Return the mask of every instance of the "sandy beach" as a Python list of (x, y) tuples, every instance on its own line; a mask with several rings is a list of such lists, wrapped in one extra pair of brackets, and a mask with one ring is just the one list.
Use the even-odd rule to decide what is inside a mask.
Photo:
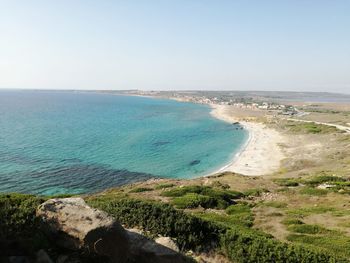
[(229, 171), (247, 175), (263, 175), (272, 173), (278, 170), (280, 166), (280, 161), (285, 157), (279, 145), (280, 143), (284, 143), (286, 140), (280, 133), (273, 129), (268, 128), (264, 125), (260, 123), (244, 121), (234, 115), (235, 108), (228, 105), (211, 105), (212, 109), (211, 114), (215, 117), (224, 121), (231, 123), (238, 121), (249, 133), (249, 139), (243, 148), (232, 161), (232, 162), (219, 170), (220, 172), (225, 171)]

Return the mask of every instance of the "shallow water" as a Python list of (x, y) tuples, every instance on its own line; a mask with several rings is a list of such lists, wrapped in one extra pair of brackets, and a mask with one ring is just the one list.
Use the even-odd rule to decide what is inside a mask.
[(238, 126), (223, 122), (212, 117), (208, 106), (167, 100), (93, 93), (29, 91), (18, 91), (0, 90), (0, 192), (24, 192), (41, 194), (83, 193), (96, 191), (154, 177), (191, 178), (207, 174), (216, 170), (228, 163), (243, 144), (247, 137), (247, 132)]

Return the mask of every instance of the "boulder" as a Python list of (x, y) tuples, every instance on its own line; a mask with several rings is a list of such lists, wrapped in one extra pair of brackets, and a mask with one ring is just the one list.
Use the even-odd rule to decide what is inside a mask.
[(159, 237), (155, 239), (155, 242), (174, 251), (178, 252), (180, 251), (178, 247), (174, 241), (169, 237)]
[(128, 235), (121, 225), (105, 212), (89, 207), (82, 198), (63, 198), (61, 199), (50, 199), (39, 206), (36, 213), (43, 223), (43, 228), (56, 243), (58, 245), (71, 250), (83, 250), (86, 255), (97, 255), (107, 257), (111, 262), (122, 263), (126, 262), (129, 256), (129, 246)]
[(130, 262), (135, 263), (182, 263), (189, 262), (188, 258), (174, 250), (167, 247), (147, 238), (136, 231), (129, 230), (128, 233), (130, 245)]
[(38, 251), (36, 257), (37, 255), (36, 259), (36, 263), (53, 263), (53, 262), (49, 256), (46, 252), (47, 251), (45, 251), (41, 249), (41, 250)]

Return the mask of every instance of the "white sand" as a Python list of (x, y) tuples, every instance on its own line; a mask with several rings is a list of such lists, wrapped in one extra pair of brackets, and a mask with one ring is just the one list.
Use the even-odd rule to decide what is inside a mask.
[(268, 128), (262, 124), (254, 122), (241, 121), (234, 116), (234, 107), (226, 105), (212, 105), (213, 109), (211, 113), (213, 116), (224, 121), (231, 123), (238, 121), (249, 133), (249, 138), (246, 144), (240, 152), (235, 157), (232, 162), (219, 170), (218, 172), (229, 171), (246, 175), (261, 175), (270, 174), (278, 170), (280, 166), (280, 162), (284, 157), (282, 150), (278, 144), (285, 142), (285, 138), (279, 133), (276, 130)]

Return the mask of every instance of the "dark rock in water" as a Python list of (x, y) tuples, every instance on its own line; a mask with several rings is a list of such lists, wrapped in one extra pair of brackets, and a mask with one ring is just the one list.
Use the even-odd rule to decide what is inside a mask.
[(171, 143), (168, 141), (159, 141), (152, 144), (155, 146), (160, 146), (165, 145)]
[(200, 160), (195, 160), (191, 162), (190, 163), (191, 167), (192, 166), (196, 165), (200, 163)]
[[(9, 173), (8, 178), (11, 178), (11, 182), (14, 186), (13, 191), (23, 192), (28, 192), (41, 195), (52, 195), (70, 193), (91, 193), (103, 190), (109, 188), (151, 179), (158, 178), (151, 174), (141, 173), (118, 169), (114, 169), (107, 165), (95, 164), (73, 163), (68, 163), (64, 165), (58, 165), (55, 167), (50, 167), (43, 169), (34, 170), (30, 172), (24, 171), (22, 172), (16, 171)], [(39, 179), (42, 184), (29, 184), (31, 188), (27, 188), (23, 182), (28, 182), (22, 178), (30, 178), (34, 180)]]
[(39, 206), (36, 214), (43, 222), (43, 229), (47, 231), (48, 236), (54, 240), (61, 247), (73, 250), (80, 250), (89, 255), (106, 256), (113, 262), (125, 263), (129, 255), (129, 246), (128, 237), (123, 227), (110, 216), (106, 213), (89, 207), (82, 198), (64, 198), (62, 199), (50, 199)]

